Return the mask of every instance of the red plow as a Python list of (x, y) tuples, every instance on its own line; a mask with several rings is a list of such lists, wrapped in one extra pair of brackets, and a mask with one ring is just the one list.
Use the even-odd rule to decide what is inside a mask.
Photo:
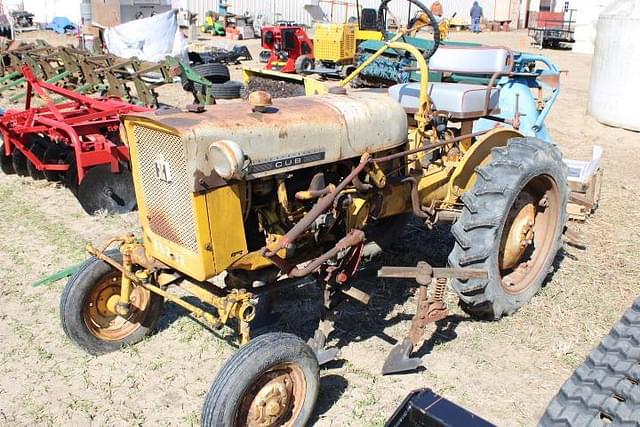
[[(2, 137), (0, 148), (0, 165), (4, 173), (62, 182), (72, 191), (85, 211), (92, 215), (97, 212), (126, 213), (136, 208), (136, 202), (130, 170), (128, 149), (120, 139), (119, 128), (119, 116), (126, 113), (149, 111), (148, 108), (129, 104), (114, 98), (92, 98), (38, 79), (29, 67), (23, 66), (22, 71), (27, 81), (27, 93), (24, 110), (7, 110), (0, 119), (0, 130)], [(40, 99), (42, 106), (32, 106), (35, 97)]]

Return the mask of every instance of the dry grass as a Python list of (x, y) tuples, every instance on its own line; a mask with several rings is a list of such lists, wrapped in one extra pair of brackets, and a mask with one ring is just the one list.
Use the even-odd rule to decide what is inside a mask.
[[(569, 158), (586, 158), (595, 142), (604, 146), (606, 170), (601, 208), (589, 222), (578, 227), (590, 245), (586, 252), (568, 248), (558, 257), (558, 269), (540, 294), (515, 315), (497, 322), (474, 322), (457, 310), (446, 332), (429, 341), (421, 351), (426, 369), (416, 374), (382, 377), (378, 374), (390, 346), (406, 334), (413, 309), (411, 282), (363, 280), (357, 285), (374, 293), (369, 308), (350, 302), (341, 310), (335, 342), (343, 345), (344, 361), (322, 371), (322, 389), (316, 413), (318, 425), (382, 425), (407, 392), (417, 387), (430, 387), (500, 425), (533, 425), (565, 378), (578, 365), (640, 291), (637, 255), (639, 251), (640, 135), (600, 125), (585, 114), (591, 57), (565, 52), (544, 51), (570, 73), (563, 78), (563, 92), (549, 121), (551, 133)], [(137, 229), (136, 215), (87, 217), (68, 191), (57, 186), (9, 176), (0, 176), (0, 297), (0, 424), (9, 425), (197, 425), (203, 398), (220, 364), (233, 353), (235, 347), (169, 305), (160, 323), (159, 332), (138, 345), (101, 357), (89, 357), (70, 343), (63, 334), (58, 321), (58, 299), (64, 280), (48, 287), (33, 288), (29, 285), (40, 277), (82, 260), (86, 241), (99, 242), (112, 235)], [(445, 227), (429, 234), (411, 224), (392, 250), (382, 262), (410, 265), (423, 258), (441, 266), (452, 243)], [(315, 288), (284, 295), (278, 306), (286, 312), (278, 327), (308, 337), (317, 322), (319, 292)], [(453, 37), (521, 48), (526, 35), (516, 33), (479, 35), (457, 34)], [(178, 88), (164, 88), (163, 96), (180, 95), (180, 104), (188, 101)]]

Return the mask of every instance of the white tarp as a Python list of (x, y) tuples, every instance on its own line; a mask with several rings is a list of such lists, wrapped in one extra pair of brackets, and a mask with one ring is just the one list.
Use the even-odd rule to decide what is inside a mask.
[(105, 44), (109, 52), (123, 58), (129, 58), (136, 57), (141, 60), (155, 62), (162, 61), (168, 56), (182, 57), (186, 55), (187, 41), (180, 31), (177, 20), (177, 10), (172, 10), (147, 18), (132, 21), (106, 29), (104, 33)]

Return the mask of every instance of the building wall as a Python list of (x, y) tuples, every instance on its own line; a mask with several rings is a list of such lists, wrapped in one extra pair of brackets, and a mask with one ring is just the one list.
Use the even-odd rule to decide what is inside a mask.
[(59, 16), (66, 17), (73, 22), (80, 22), (80, 8), (81, 0), (24, 0), (24, 9), (35, 14), (35, 20), (38, 22), (50, 22), (55, 17)]
[[(268, 21), (283, 20), (288, 20), (309, 25), (312, 23), (309, 15), (304, 9), (304, 5), (313, 2), (310, 0), (224, 0), (229, 6), (228, 12), (241, 15), (248, 12), (255, 17), (264, 16)], [(186, 8), (198, 14), (199, 25), (203, 23), (208, 10), (218, 11), (219, 0), (172, 0), (173, 7)], [(459, 17), (468, 21), (470, 10), (474, 0), (440, 0), (444, 7), (444, 16), (451, 16), (455, 13)], [(400, 19), (407, 19), (409, 8), (409, 2), (402, 0), (395, 0), (390, 2), (390, 7), (393, 13)], [(356, 16), (355, 8), (351, 7), (348, 11), (342, 6), (335, 5), (333, 18), (334, 22), (343, 22), (351, 16)], [(478, 0), (484, 11), (485, 18), (493, 21), (495, 9), (495, 0)], [(378, 8), (381, 0), (359, 0), (360, 7)], [(330, 5), (324, 1), (320, 3), (326, 14), (330, 15)], [(423, 1), (427, 6), (431, 6), (432, 0)], [(417, 10), (412, 5), (412, 14)], [(350, 0), (354, 5), (356, 0)]]
[(18, 1), (14, 0), (4, 1), (6, 10), (25, 10), (35, 15), (34, 21), (42, 23), (50, 22), (56, 16), (66, 17), (73, 22), (80, 22), (80, 8), (81, 0), (24, 0)]

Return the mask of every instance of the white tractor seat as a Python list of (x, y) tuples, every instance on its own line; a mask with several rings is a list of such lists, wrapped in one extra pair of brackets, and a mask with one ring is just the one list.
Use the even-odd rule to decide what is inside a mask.
[[(429, 70), (436, 71), (476, 75), (492, 75), (490, 86), (494, 86), (497, 77), (509, 73), (513, 64), (511, 50), (499, 47), (440, 47), (429, 60)], [(434, 82), (429, 84), (428, 94), (437, 110), (449, 112), (453, 118), (461, 119), (476, 118), (499, 113), (499, 88), (474, 84)], [(400, 103), (409, 114), (418, 111), (420, 83), (397, 84), (388, 89), (390, 96)], [(487, 104), (487, 94), (489, 97)]]
[[(428, 93), (434, 105), (436, 110), (449, 112), (455, 118), (461, 119), (485, 115), (485, 103), (488, 87), (482, 85), (459, 83), (450, 83), (434, 82), (429, 84)], [(407, 113), (413, 113), (417, 111), (419, 106), (420, 82), (415, 82), (395, 85), (389, 88), (389, 95), (400, 103)], [(492, 88), (488, 106), (488, 114), (499, 114), (499, 88)]]

